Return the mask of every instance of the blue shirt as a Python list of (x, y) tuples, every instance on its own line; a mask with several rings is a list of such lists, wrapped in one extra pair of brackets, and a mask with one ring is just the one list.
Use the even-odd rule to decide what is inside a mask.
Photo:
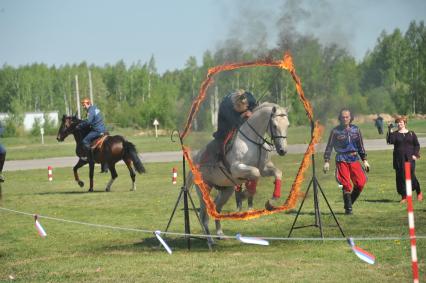
[(324, 156), (324, 161), (329, 161), (333, 147), (336, 152), (336, 162), (346, 162), (350, 163), (359, 160), (359, 156), (363, 160), (365, 160), (367, 155), (364, 148), (362, 136), (360, 131), (357, 126), (351, 124), (348, 129), (341, 125), (336, 127), (331, 131), (325, 151)]
[(89, 126), (90, 126), (91, 130), (100, 133), (105, 133), (106, 129), (104, 124), (103, 119), (101, 112), (95, 105), (91, 105), (88, 109), (87, 115), (87, 119), (85, 120), (81, 123), (82, 127)]

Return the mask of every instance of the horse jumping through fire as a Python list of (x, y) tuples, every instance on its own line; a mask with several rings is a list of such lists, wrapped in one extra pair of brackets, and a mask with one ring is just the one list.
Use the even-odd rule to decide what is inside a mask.
[[(279, 198), (281, 185), (282, 171), (274, 166), (271, 160), (270, 152), (274, 150), (281, 156), (285, 155), (287, 151), (287, 131), (289, 124), (287, 109), (283, 108), (276, 104), (265, 102), (255, 108), (251, 117), (246, 120), (239, 128), (229, 147), (224, 154), (224, 161), (217, 159), (217, 150), (218, 146), (215, 140), (212, 141), (197, 153), (194, 157), (193, 161), (200, 170), (203, 180), (209, 187), (217, 189), (218, 193), (214, 201), (216, 206), (216, 210), (220, 213), (224, 205), (232, 195), (234, 191), (234, 187), (239, 186), (247, 181), (256, 182), (260, 177), (271, 176), (275, 177), (275, 187), (274, 196)], [(187, 179), (188, 188), (194, 185), (200, 198), (200, 218), (206, 233), (210, 234), (208, 226), (209, 218), (199, 187), (194, 183), (192, 172), (189, 172)], [(215, 220), (217, 236), (223, 235), (220, 220)], [(270, 136), (271, 141), (268, 141), (265, 137), (265, 133)], [(208, 241), (212, 242), (211, 237)]]

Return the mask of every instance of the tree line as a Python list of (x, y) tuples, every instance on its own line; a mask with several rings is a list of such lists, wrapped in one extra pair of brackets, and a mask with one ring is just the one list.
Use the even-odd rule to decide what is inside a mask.
[[(287, 50), (292, 54), (297, 73), (301, 78), (304, 91), (314, 107), (315, 118), (323, 120), (334, 116), (343, 107), (350, 107), (355, 113), (368, 113), (413, 114), (426, 112), (426, 29), (422, 20), (419, 24), (413, 21), (405, 33), (397, 29), (390, 33), (382, 32), (373, 50), (369, 51), (360, 63), (338, 44), (322, 45), (318, 39), (311, 35), (281, 33), (275, 48), (259, 47), (248, 49), (239, 39), (228, 39), (225, 44), (214, 52), (206, 50), (200, 63), (193, 57), (188, 58), (184, 68), (159, 74), (156, 69), (154, 56), (146, 63), (137, 62), (128, 66), (122, 61), (102, 66), (89, 65), (85, 62), (69, 65), (51, 66), (41, 63), (15, 67), (4, 64), (0, 70), (0, 111), (12, 114), (8, 126), (20, 127), (22, 113), (29, 111), (47, 111), (58, 110), (62, 114), (75, 113), (77, 103), (75, 96), (76, 89), (75, 78), (77, 75), (80, 97), (89, 97), (89, 70), (91, 74), (94, 102), (102, 109), (107, 124), (111, 126), (130, 127), (145, 129), (151, 127), (153, 120), (157, 119), (162, 127), (170, 129), (183, 127), (192, 101), (198, 94), (201, 82), (205, 79), (208, 68), (228, 62), (250, 61), (267, 58), (280, 59)], [(306, 115), (297, 95), (292, 79), (287, 72), (276, 68), (257, 67), (220, 73), (215, 78), (214, 85), (208, 89), (207, 101), (202, 105), (194, 125), (195, 130), (213, 130), (214, 104), (210, 99), (220, 98), (236, 89), (242, 88), (251, 92), (261, 101), (275, 102), (290, 109), (290, 120), (295, 125), (306, 123)]]

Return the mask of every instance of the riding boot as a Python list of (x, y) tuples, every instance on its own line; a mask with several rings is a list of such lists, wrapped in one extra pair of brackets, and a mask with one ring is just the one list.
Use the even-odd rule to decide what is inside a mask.
[(93, 151), (90, 146), (86, 147), (87, 146), (84, 146), (84, 150), (87, 158), (87, 161), (94, 161), (94, 158)]
[(359, 196), (361, 192), (358, 188), (354, 188), (351, 194), (351, 201), (353, 205)]
[(2, 174), (2, 172), (5, 160), (5, 154), (0, 154), (0, 182), (4, 182), (4, 178)]
[(352, 214), (352, 207), (351, 194), (352, 193), (343, 191), (343, 198), (344, 204), (345, 214), (348, 215)]

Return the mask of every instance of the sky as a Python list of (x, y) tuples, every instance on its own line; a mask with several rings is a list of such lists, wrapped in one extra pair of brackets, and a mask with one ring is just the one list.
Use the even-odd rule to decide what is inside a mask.
[(282, 0), (138, 0), (75, 0), (71, 1), (57, 0), (0, 0), (0, 65), (8, 64), (15, 67), (35, 63), (60, 66), (66, 64), (78, 64), (84, 61), (96, 65), (114, 64), (120, 60), (124, 61), (128, 66), (136, 62), (147, 63), (153, 55), (159, 74), (169, 70), (182, 69), (190, 56), (194, 56), (201, 66), (203, 53), (209, 50), (213, 52), (230, 38), (237, 38), (247, 43), (263, 41), (270, 47), (275, 47), (279, 32), (276, 22), (285, 15), (291, 14), (294, 27), (298, 32), (317, 36), (323, 44), (335, 42), (344, 47), (360, 62), (367, 51), (373, 49), (381, 32), (391, 33), (398, 27), (404, 34), (411, 21), (426, 21), (426, 0)]

